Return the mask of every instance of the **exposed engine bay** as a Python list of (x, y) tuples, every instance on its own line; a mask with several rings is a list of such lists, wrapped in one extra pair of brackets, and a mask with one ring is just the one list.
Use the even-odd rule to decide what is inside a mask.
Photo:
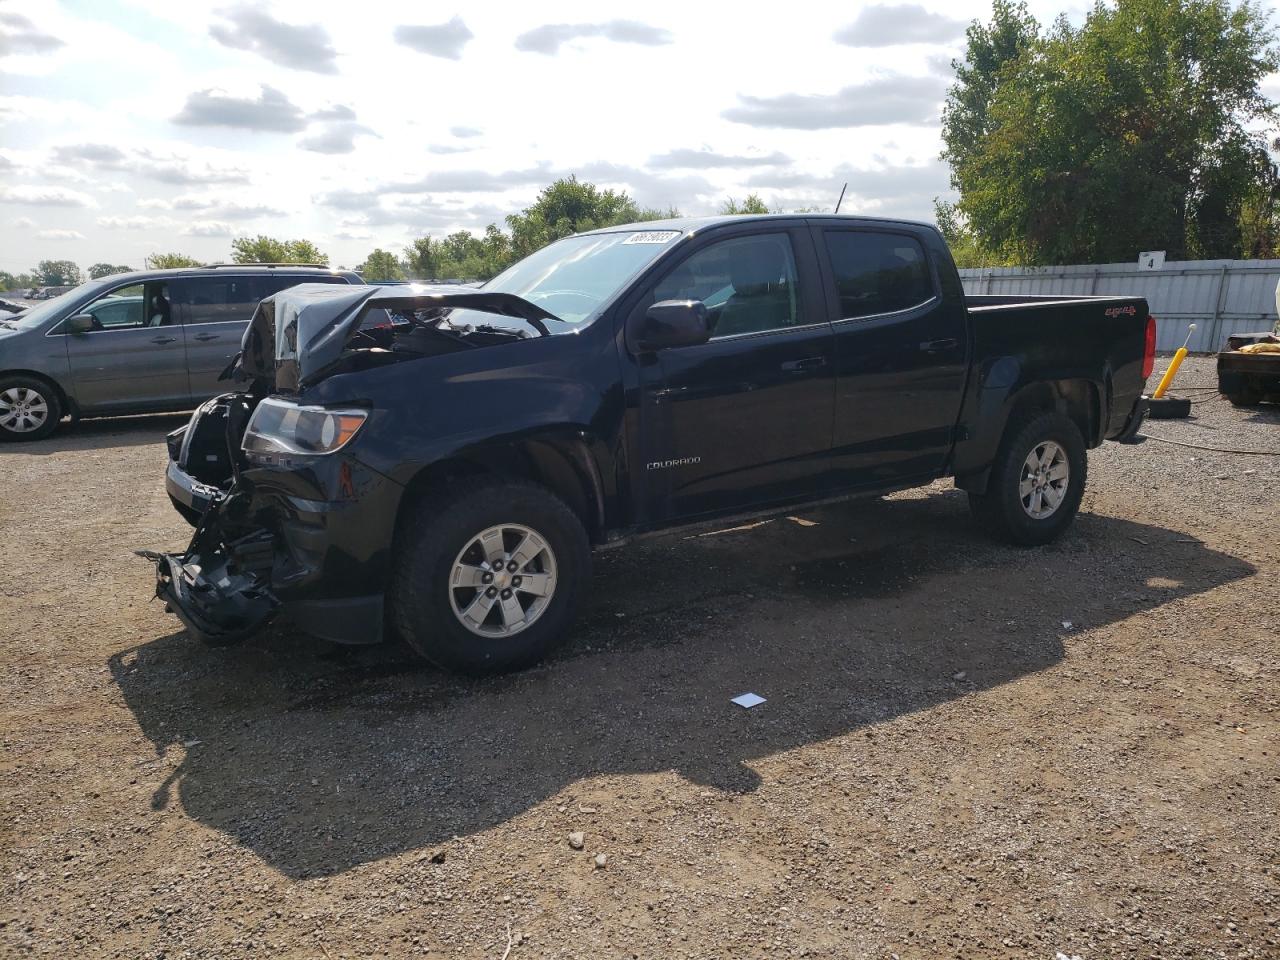
[[(244, 334), (240, 356), (232, 368), (238, 378), (259, 382), (265, 390), (295, 393), (333, 372), (340, 363), (345, 370), (356, 370), (410, 359), (550, 334), (548, 323), (567, 327), (566, 323), (535, 303), (513, 294), (449, 286), (377, 287), (339, 287), (329, 284), (299, 284), (261, 302)], [(517, 321), (510, 324), (500, 322), (499, 317)]]
[(381, 322), (365, 320), (349, 341), (336, 363), (329, 369), (330, 373), (359, 371), (412, 359), (507, 343), (545, 334), (536, 330), (529, 332), (520, 329), (481, 322), (454, 322), (449, 314), (475, 312), (445, 307), (431, 307), (418, 309), (370, 309), (369, 314), (383, 313), (387, 319)]

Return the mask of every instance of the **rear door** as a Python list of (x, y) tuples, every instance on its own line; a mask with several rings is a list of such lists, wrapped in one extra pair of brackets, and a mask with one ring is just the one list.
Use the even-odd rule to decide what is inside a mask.
[(327, 282), (344, 283), (343, 278), (327, 274), (306, 275), (290, 274), (238, 274), (220, 271), (209, 275), (181, 277), (174, 282), (175, 304), (179, 310), (186, 335), (186, 359), (189, 381), (190, 400), (197, 403), (228, 390), (227, 384), (217, 379), (239, 350), (243, 333), (259, 301), (287, 287), (306, 282)]
[(49, 334), (64, 338), (78, 405), (87, 412), (115, 412), (182, 407), (188, 401), (187, 378), (182, 327), (173, 319), (168, 281), (159, 280), (116, 286), (78, 312), (94, 316), (94, 328), (86, 333), (63, 333), (61, 325)]
[(175, 303), (184, 328), (187, 346), (186, 353), (190, 401), (198, 403), (226, 389), (218, 383), (218, 377), (231, 361), (238, 350), (243, 331), (259, 299), (261, 286), (257, 276), (218, 273), (213, 275), (180, 277), (173, 284)]
[(873, 226), (855, 227), (816, 225), (814, 232), (825, 274), (828, 309), (834, 332), (836, 381), (835, 418), (832, 460), (837, 485), (843, 488), (867, 485), (881, 486), (918, 479), (942, 472), (952, 447), (967, 370), (966, 316), (962, 296), (943, 297), (936, 257), (927, 250), (928, 237), (905, 228)]
[(714, 330), (709, 343), (666, 349), (639, 359), (642, 397), (639, 479), (647, 523), (658, 524), (810, 496), (823, 489), (831, 439), (833, 393), (832, 332), (824, 312), (812, 242), (806, 229), (771, 228), (736, 233), (728, 238), (709, 237), (661, 274), (634, 309), (641, 312), (654, 302), (671, 299), (699, 299), (707, 305)]

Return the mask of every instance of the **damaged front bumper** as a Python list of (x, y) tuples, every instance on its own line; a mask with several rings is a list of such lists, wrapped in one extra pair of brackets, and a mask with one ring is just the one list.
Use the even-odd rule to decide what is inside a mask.
[(212, 646), (225, 646), (238, 643), (262, 629), (279, 611), (281, 604), (269, 585), (275, 550), (275, 536), (267, 530), (256, 530), (227, 543), (223, 542), (220, 520), (221, 500), (211, 503), (186, 552), (166, 554), (140, 550), (137, 554), (156, 563), (156, 596), (165, 602), (166, 610), (177, 615), (194, 638)]
[(240, 475), (229, 489), (213, 495), (186, 550), (179, 553), (138, 552), (155, 564), (156, 594), (196, 638), (209, 645), (230, 645), (244, 640), (278, 618), (313, 636), (341, 644), (373, 644), (382, 640), (384, 598), (392, 533), (402, 488), (374, 472), (336, 460), (316, 465), (312, 471), (251, 469)]

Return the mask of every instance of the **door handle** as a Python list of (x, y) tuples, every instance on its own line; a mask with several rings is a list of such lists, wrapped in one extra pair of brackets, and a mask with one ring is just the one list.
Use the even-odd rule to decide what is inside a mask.
[(206, 333), (194, 335), (194, 339), (198, 341), (209, 341), (218, 339), (218, 335)]
[(919, 345), (919, 351), (927, 353), (937, 353), (955, 349), (960, 342), (954, 338), (945, 338), (941, 339), (921, 342)]
[(151, 339), (152, 343), (161, 345), (173, 342), (177, 339), (175, 337), (158, 336)]
[(793, 373), (802, 373), (814, 370), (819, 369), (826, 365), (826, 359), (822, 356), (816, 356), (798, 360), (782, 362), (781, 368), (784, 372)]

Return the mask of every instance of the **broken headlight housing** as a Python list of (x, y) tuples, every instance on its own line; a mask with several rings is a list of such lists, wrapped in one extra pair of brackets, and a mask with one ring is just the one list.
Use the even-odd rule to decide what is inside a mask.
[(251, 459), (271, 459), (281, 456), (314, 456), (334, 453), (349, 443), (366, 421), (369, 412), (358, 409), (333, 409), (295, 404), (282, 399), (266, 398), (259, 403), (250, 420), (242, 442), (243, 451)]

